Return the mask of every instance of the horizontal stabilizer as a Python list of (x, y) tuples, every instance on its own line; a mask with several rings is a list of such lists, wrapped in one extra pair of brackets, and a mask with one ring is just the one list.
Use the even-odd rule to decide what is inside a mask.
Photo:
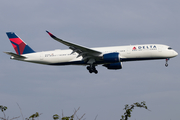
[(23, 56), (10, 52), (3, 52), (5, 53), (12, 56), (12, 57), (20, 59), (25, 59), (27, 57)]

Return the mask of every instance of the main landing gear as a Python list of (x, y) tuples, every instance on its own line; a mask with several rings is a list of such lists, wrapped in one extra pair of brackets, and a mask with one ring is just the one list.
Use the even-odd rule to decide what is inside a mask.
[(168, 62), (169, 58), (167, 58), (166, 61), (165, 66), (168, 67)]
[(89, 73), (93, 73), (93, 71), (96, 75), (98, 72), (96, 69), (94, 64), (87, 66), (87, 70), (89, 70)]

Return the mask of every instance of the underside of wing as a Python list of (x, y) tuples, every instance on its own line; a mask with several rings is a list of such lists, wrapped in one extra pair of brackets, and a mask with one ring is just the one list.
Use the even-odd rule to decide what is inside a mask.
[(92, 59), (93, 58), (94, 59), (98, 59), (102, 53), (99, 51), (94, 50), (83, 46), (79, 45), (69, 42), (63, 40), (59, 38), (58, 38), (51, 33), (47, 31), (46, 31), (51, 37), (57, 41), (62, 43), (63, 44), (67, 46), (72, 50), (74, 51), (71, 53), (77, 52), (79, 54), (78, 57), (82, 56), (83, 58), (83, 60)]

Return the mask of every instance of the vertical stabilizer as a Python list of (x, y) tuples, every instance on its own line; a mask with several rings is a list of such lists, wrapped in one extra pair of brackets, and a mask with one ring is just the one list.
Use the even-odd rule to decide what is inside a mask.
[(18, 55), (27, 54), (27, 53), (31, 53), (36, 52), (28, 46), (24, 41), (13, 32), (8, 32), (6, 33), (13, 47)]

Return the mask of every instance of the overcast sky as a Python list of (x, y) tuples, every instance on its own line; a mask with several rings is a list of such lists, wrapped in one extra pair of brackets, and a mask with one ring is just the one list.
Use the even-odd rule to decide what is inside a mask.
[[(179, 55), (169, 61), (169, 67), (165, 67), (165, 60), (144, 61), (136, 62), (129, 62), (123, 63), (123, 69), (119, 70), (108, 70), (102, 66), (97, 66), (99, 74), (89, 74), (85, 66), (48, 66), (11, 60), (9, 56), (3, 53), (3, 51), (10, 51), (15, 52), (6, 35), (6, 32), (15, 32), (30, 46), (36, 51), (42, 51), (58, 49), (69, 49), (67, 47), (49, 37), (45, 30), (48, 30), (58, 37), (87, 47), (115, 46), (119, 45), (147, 44), (151, 43), (156, 44), (163, 44), (171, 46), (175, 50), (180, 53), (180, 0), (152, 0), (148, 1), (142, 0), (114, 0), (112, 1), (106, 0), (33, 0), (29, 1), (25, 0), (4, 0), (0, 2), (0, 37), (1, 41), (0, 54), (0, 105), (4, 105), (8, 107), (6, 114), (11, 118), (20, 115), (20, 111), (16, 103), (21, 107), (24, 117), (28, 117), (36, 112), (43, 113), (39, 119), (42, 120), (50, 120), (55, 113), (61, 115), (63, 110), (64, 116), (68, 116), (72, 115), (75, 108), (81, 107), (78, 113), (79, 117), (85, 113), (86, 120), (93, 120), (98, 115), (97, 120), (119, 120), (124, 111), (123, 110), (125, 104), (131, 104), (135, 102), (140, 102), (145, 101), (151, 111), (137, 108), (133, 112), (131, 120), (175, 120), (179, 119), (180, 97), (180, 72)], [(4, 116), (1, 112), (0, 116)]]

